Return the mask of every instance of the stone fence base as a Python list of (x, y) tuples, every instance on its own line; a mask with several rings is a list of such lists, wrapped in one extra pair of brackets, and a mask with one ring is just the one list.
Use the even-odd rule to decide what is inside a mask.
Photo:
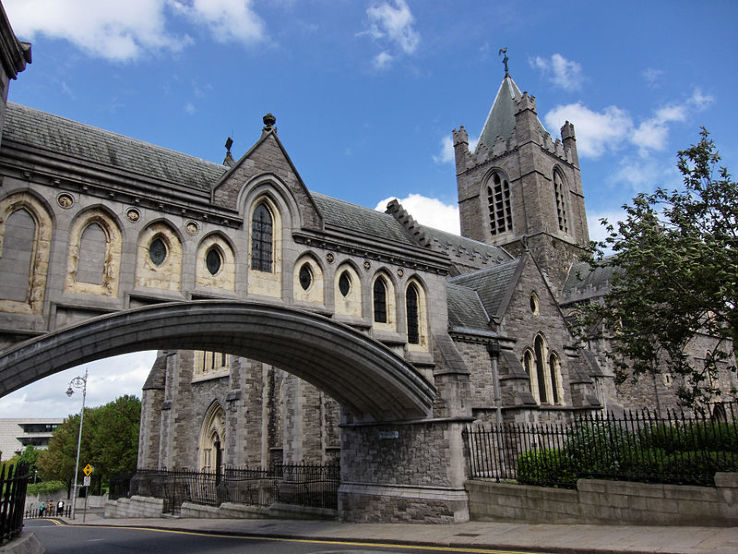
[[(225, 502), (218, 506), (203, 505), (190, 502), (183, 502), (180, 511), (180, 517), (185, 518), (214, 519), (262, 519), (267, 518), (290, 519), (336, 519), (338, 511), (334, 510), (275, 503), (268, 507), (264, 507)], [(105, 507), (105, 518), (163, 518), (163, 499), (135, 495), (130, 498), (121, 498), (117, 500), (109, 501)]]
[(135, 495), (129, 498), (122, 498), (108, 501), (105, 507), (104, 518), (161, 518), (164, 504), (164, 500), (160, 498), (147, 497)]
[(467, 481), (466, 487), (469, 497), (470, 516), (472, 520), (485, 521), (511, 520), (554, 523), (607, 523), (620, 524), (738, 526), (738, 473), (717, 473), (715, 477), (716, 487), (703, 487), (585, 479), (579, 479), (576, 490), (496, 483), (492, 481), (476, 480)]

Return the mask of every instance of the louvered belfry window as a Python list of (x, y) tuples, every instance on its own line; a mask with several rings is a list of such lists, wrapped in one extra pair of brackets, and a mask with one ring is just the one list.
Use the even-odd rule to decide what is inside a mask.
[(266, 206), (262, 202), (254, 211), (252, 223), (252, 254), (251, 265), (252, 269), (267, 272), (272, 272), (272, 245), (273, 223), (271, 214)]
[(554, 188), (559, 230), (568, 233), (568, 227), (567, 214), (564, 191), (566, 190), (561, 176), (558, 171), (554, 171)]
[(508, 181), (502, 178), (499, 173), (495, 173), (492, 177), (491, 181), (487, 188), (490, 229), (491, 235), (497, 235), (512, 230), (512, 217), (511, 212), (510, 189)]

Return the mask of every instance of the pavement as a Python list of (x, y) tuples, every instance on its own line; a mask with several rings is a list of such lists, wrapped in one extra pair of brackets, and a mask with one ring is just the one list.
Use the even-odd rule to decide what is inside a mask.
[[(147, 518), (127, 519), (106, 519), (97, 513), (87, 513), (85, 525), (136, 527), (246, 536), (256, 536), (338, 541), (352, 541), (391, 544), (434, 546), (499, 551), (565, 553), (651, 553), (668, 554), (699, 553), (738, 554), (738, 527), (653, 526), (556, 524), (536, 524), (520, 522), (484, 522), (478, 521), (450, 524), (377, 523), (350, 523), (320, 520)], [(76, 521), (66, 518), (51, 518), (70, 525), (82, 525), (82, 513), (78, 512)]]

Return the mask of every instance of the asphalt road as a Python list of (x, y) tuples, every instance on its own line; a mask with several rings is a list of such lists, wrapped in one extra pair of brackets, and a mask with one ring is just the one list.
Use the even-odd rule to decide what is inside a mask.
[(461, 552), (474, 553), (497, 554), (505, 551), (468, 548), (427, 547), (395, 545), (375, 545), (355, 543), (348, 541), (324, 541), (280, 538), (276, 537), (253, 537), (218, 535), (193, 532), (139, 528), (69, 525), (59, 524), (49, 520), (26, 520), (24, 530), (34, 533), (49, 554), (65, 554), (82, 553), (86, 554), (147, 553), (166, 554), (211, 553), (308, 554), (337, 553), (350, 554), (381, 553), (390, 554), (457, 553)]

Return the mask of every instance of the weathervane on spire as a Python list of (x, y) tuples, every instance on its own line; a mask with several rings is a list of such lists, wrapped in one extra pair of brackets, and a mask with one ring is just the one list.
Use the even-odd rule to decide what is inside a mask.
[(507, 56), (507, 47), (503, 48), (501, 48), (498, 53), (498, 56), (504, 54), (503, 62), (505, 69), (505, 77), (509, 77), (508, 63), (509, 59)]

